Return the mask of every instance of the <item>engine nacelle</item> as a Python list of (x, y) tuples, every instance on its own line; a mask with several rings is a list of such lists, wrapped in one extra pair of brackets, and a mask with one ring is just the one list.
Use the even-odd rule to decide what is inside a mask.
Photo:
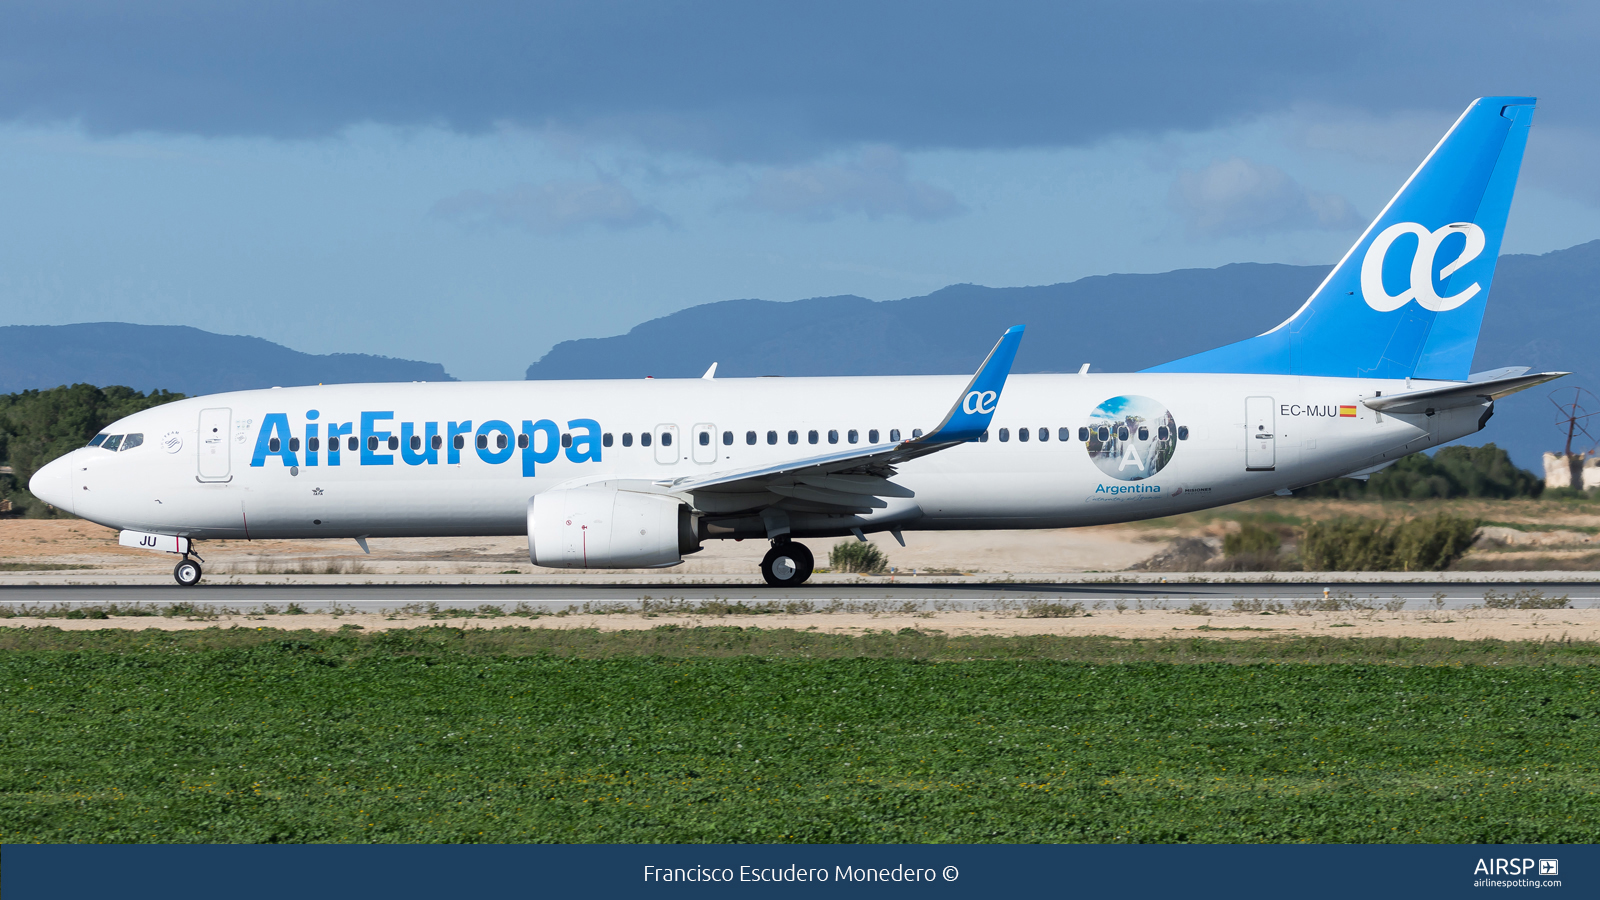
[(537, 566), (567, 568), (654, 568), (680, 564), (683, 553), (699, 550), (688, 506), (678, 499), (666, 496), (596, 487), (550, 490), (530, 498), (528, 513), (529, 558)]

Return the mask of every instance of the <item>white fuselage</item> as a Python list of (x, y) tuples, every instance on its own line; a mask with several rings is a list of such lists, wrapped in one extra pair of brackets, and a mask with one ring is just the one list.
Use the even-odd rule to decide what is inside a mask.
[[(851, 431), (862, 444), (935, 427), (965, 383), (964, 376), (877, 377), (332, 385), (238, 392), (188, 399), (135, 414), (106, 429), (106, 434), (143, 435), (133, 450), (78, 449), (59, 460), (39, 480), (74, 514), (115, 528), (204, 539), (526, 534), (529, 497), (556, 486), (598, 481), (651, 482), (785, 462), (849, 448)], [(1477, 405), (1426, 415), (1379, 414), (1359, 400), (1408, 390), (1406, 381), (1284, 376), (1165, 374), (1012, 375), (983, 442), (973, 442), (904, 463), (892, 480), (913, 494), (865, 515), (792, 514), (794, 536), (828, 536), (863, 530), (1052, 528), (1128, 521), (1218, 506), (1366, 469), (1477, 431), (1486, 406)], [(707, 538), (759, 536), (716, 524), (719, 498), (686, 496)], [(329, 453), (330, 429), (341, 447)], [(1113, 441), (1095, 440), (1102, 426)]]

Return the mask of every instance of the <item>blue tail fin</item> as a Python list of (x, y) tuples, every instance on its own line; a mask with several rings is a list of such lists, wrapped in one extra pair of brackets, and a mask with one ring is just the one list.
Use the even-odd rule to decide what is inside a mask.
[(1294, 315), (1266, 334), (1145, 370), (1153, 372), (1198, 372), (1465, 380), (1472, 361), (1533, 112), (1534, 97), (1488, 97), (1473, 102), (1335, 268)]

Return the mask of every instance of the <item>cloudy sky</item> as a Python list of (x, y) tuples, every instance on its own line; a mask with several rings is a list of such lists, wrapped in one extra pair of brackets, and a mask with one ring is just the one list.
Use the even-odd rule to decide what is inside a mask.
[(639, 321), (702, 302), (748, 297), (782, 300), (846, 293), (891, 300), (962, 282), (1009, 287), (1243, 261), (1333, 263), (1471, 99), (1491, 93), (1541, 98), (1504, 249), (1544, 253), (1600, 237), (1600, 6), (1590, 3), (1373, 2), (887, 3), (630, 2), (519, 3), (295, 2), (10, 2), (0, 5), (0, 325), (127, 321), (257, 335), (309, 352), (357, 351), (438, 361), (464, 379), (515, 378), (557, 340), (620, 333)]

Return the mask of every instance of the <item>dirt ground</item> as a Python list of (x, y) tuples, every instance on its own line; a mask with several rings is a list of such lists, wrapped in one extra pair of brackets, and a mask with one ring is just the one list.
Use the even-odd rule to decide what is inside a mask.
[[(370, 556), (350, 540), (216, 541), (201, 545), (207, 577), (286, 574), (479, 576), (498, 574), (579, 574), (573, 571), (531, 566), (524, 537), (492, 538), (369, 538)], [(1128, 525), (1080, 529), (990, 532), (911, 532), (903, 549), (887, 534), (875, 538), (898, 572), (983, 573), (1120, 571), (1154, 554), (1167, 537)], [(79, 573), (98, 582), (119, 576), (168, 575), (177, 558), (117, 545), (117, 531), (80, 520), (0, 519), (0, 568), (0, 584), (17, 582), (24, 573)], [(755, 577), (768, 544), (763, 541), (712, 541), (679, 566), (653, 574), (677, 576), (734, 574)], [(821, 566), (837, 539), (806, 540)]]
[[(1198, 538), (1219, 549), (1224, 535), (1248, 521), (1276, 530), (1292, 545), (1300, 523), (1343, 516), (1393, 519), (1444, 512), (1483, 520), (1476, 546), (1454, 567), (1463, 571), (1600, 570), (1600, 502), (1500, 501), (1349, 502), (1270, 498), (1182, 516), (1118, 525), (1040, 531), (906, 532), (904, 548), (887, 535), (872, 536), (898, 573), (986, 575), (1123, 572), (1157, 554), (1178, 538)], [(502, 574), (559, 576), (582, 574), (574, 570), (543, 569), (530, 565), (524, 537), (370, 539), (370, 556), (349, 540), (219, 541), (202, 544), (208, 578), (298, 574), (308, 575), (478, 577)], [(0, 518), (0, 585), (38, 580), (42, 574), (75, 575), (99, 582), (170, 575), (174, 557), (118, 546), (116, 532), (81, 520), (38, 520)], [(767, 546), (764, 541), (712, 541), (677, 568), (636, 572), (655, 577), (754, 576)], [(836, 539), (806, 540), (821, 566)]]
[(1225, 639), (1319, 635), (1335, 637), (1389, 637), (1524, 640), (1600, 640), (1600, 609), (1539, 610), (1451, 610), (1439, 612), (1351, 612), (1267, 615), (1219, 611), (1209, 615), (1193, 615), (1181, 610), (1095, 610), (1088, 615), (1064, 618), (1033, 618), (994, 612), (935, 612), (909, 615), (891, 614), (825, 613), (730, 616), (613, 614), (483, 618), (459, 615), (318, 614), (254, 616), (227, 613), (214, 618), (116, 617), (101, 620), (21, 617), (2, 620), (6, 627), (53, 627), (65, 630), (126, 629), (191, 630), (218, 627), (336, 630), (353, 625), (371, 631), (441, 625), (466, 629), (514, 626), (612, 631), (649, 629), (663, 625), (780, 628), (850, 634), (907, 628), (957, 635), (1100, 635), (1131, 638), (1203, 637)]

